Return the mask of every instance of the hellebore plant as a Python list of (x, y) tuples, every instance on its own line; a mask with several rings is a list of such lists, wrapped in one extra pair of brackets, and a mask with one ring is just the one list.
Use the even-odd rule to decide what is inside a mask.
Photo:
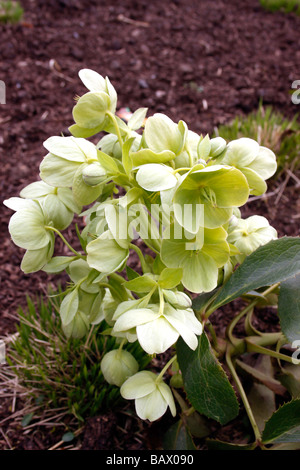
[[(88, 91), (76, 101), (73, 111), (74, 124), (69, 128), (71, 135), (50, 137), (43, 143), (47, 152), (40, 165), (40, 180), (25, 187), (20, 194), (5, 201), (6, 206), (15, 211), (9, 223), (9, 231), (14, 244), (26, 250), (20, 267), (26, 274), (42, 270), (48, 273), (66, 272), (70, 279), (60, 305), (62, 328), (68, 337), (83, 338), (93, 325), (106, 322), (104, 334), (116, 337), (119, 347), (103, 355), (101, 369), (107, 382), (118, 387), (123, 398), (135, 401), (136, 411), (140, 419), (157, 420), (169, 409), (175, 418), (178, 406), (181, 410), (171, 447), (175, 449), (182, 434), (188, 448), (193, 448), (192, 436), (201, 437), (210, 435), (208, 418), (223, 425), (235, 419), (239, 412), (238, 394), (252, 426), (254, 440), (243, 447), (251, 449), (281, 442), (299, 442), (300, 413), (299, 374), (296, 342), (300, 334), (299, 282), (300, 264), (300, 239), (287, 237), (278, 240), (276, 231), (262, 215), (242, 219), (240, 209), (252, 195), (262, 195), (267, 189), (266, 180), (274, 175), (277, 167), (274, 153), (251, 139), (243, 138), (227, 143), (221, 136), (211, 139), (189, 130), (184, 121), (174, 122), (160, 112), (146, 119), (147, 109), (142, 107), (133, 113), (127, 123), (117, 116), (117, 94), (110, 81), (92, 70), (84, 69), (78, 73)], [(219, 308), (238, 298), (246, 304), (228, 326), (225, 339), (217, 336), (210, 316)], [(252, 325), (255, 308), (277, 304), (282, 332), (261, 333)], [(238, 374), (242, 370), (263, 387), (258, 393), (268, 392), (271, 405), (263, 416), (265, 427), (258, 418), (256, 402), (249, 398)], [(165, 353), (166, 364), (157, 374), (150, 365), (142, 371), (125, 345), (136, 341), (151, 358)], [(75, 213), (84, 219), (81, 233), (76, 223), (76, 231), (81, 247), (78, 252), (61, 233), (72, 224)], [(267, 376), (247, 364), (247, 358), (253, 353), (275, 359), (277, 370), (270, 362)], [(275, 409), (275, 393), (283, 389), (290, 393), (292, 400), (279, 409)], [(58, 235), (69, 249), (69, 257), (55, 254), (55, 239)], [(245, 337), (235, 337), (234, 327), (242, 318), (245, 322)], [(133, 271), (128, 262), (134, 251), (140, 264)], [(225, 362), (236, 387), (235, 392), (223, 368)], [(209, 445), (222, 448), (227, 444), (211, 440)], [(101, 133), (97, 144), (88, 139)], [(167, 370), (172, 378), (163, 380)]]

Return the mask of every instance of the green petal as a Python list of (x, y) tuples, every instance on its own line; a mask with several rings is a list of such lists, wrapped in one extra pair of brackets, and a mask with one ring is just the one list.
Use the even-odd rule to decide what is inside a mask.
[(162, 381), (158, 383), (158, 388), (161, 394), (168, 405), (170, 409), (172, 416), (175, 417), (176, 415), (176, 407), (173, 395), (169, 386), (163, 382)]
[(156, 164), (146, 164), (141, 166), (137, 173), (136, 178), (139, 185), (144, 189), (150, 191), (159, 191), (169, 189), (174, 187), (177, 183), (177, 179), (173, 172), (172, 168), (164, 165)]
[(70, 161), (49, 153), (44, 158), (41, 163), (40, 168), (40, 175), (41, 179), (47, 183), (52, 186), (59, 187), (71, 187), (75, 173), (82, 163)]
[(72, 190), (69, 188), (57, 188), (57, 195), (58, 197), (68, 209), (74, 213), (78, 214), (80, 213), (82, 209), (81, 205), (78, 205), (74, 200)]
[(232, 208), (223, 208), (213, 207), (211, 204), (207, 203), (205, 204), (204, 205), (204, 222), (203, 224), (205, 228), (212, 229), (217, 228), (223, 225), (228, 222), (231, 217), (233, 212)]
[(87, 251), (87, 261), (90, 267), (94, 268), (101, 272), (106, 273), (111, 273), (116, 271), (121, 268), (121, 267), (127, 259), (129, 255), (129, 250), (127, 249), (121, 248), (119, 244), (113, 239), (107, 238), (107, 232), (106, 232), (95, 240), (91, 241), (86, 247)]
[(244, 138), (237, 139), (230, 142), (227, 146), (226, 154), (222, 159), (222, 163), (229, 165), (236, 166), (237, 168), (246, 167), (255, 159), (259, 151), (259, 144), (254, 140), (249, 138), (243, 137)]
[(36, 250), (45, 247), (51, 240), (51, 234), (44, 227), (46, 226), (44, 215), (40, 206), (36, 203), (30, 200), (28, 200), (27, 206), (18, 211), (11, 217), (8, 228), (13, 241), (18, 246), (27, 250)]
[(21, 265), (21, 269), (25, 274), (36, 272), (42, 269), (50, 260), (53, 254), (54, 250), (54, 237), (49, 244), (42, 248), (37, 250), (27, 250), (22, 260)]
[(151, 422), (155, 421), (161, 417), (166, 411), (168, 406), (167, 402), (166, 402), (158, 389), (157, 389), (150, 394), (144, 397), (137, 399), (135, 402), (136, 413), (141, 419), (148, 420)]
[(72, 222), (74, 215), (74, 213), (68, 209), (58, 197), (56, 194), (49, 194), (41, 201), (41, 205), (49, 221), (52, 221), (55, 228), (59, 230), (63, 230), (67, 228)]
[(77, 103), (73, 109), (73, 116), (74, 120), (78, 126), (85, 128), (92, 129), (97, 127), (104, 123), (106, 116), (106, 111), (109, 110), (111, 102), (108, 94), (104, 92), (88, 92), (79, 99)]
[(197, 171), (190, 173), (188, 181), (190, 180), (194, 181), (194, 185), (198, 185), (199, 191), (203, 188), (210, 188), (214, 193), (217, 207), (222, 208), (227, 208), (236, 206), (240, 206), (246, 203), (249, 195), (249, 189), (246, 178), (241, 171), (235, 168), (217, 165), (213, 165)]
[(179, 332), (163, 317), (159, 317), (154, 320), (137, 326), (136, 329), (138, 340), (143, 350), (149, 354), (160, 354), (164, 352), (172, 346), (177, 340), (179, 336)]
[(208, 255), (215, 260), (218, 267), (224, 266), (227, 262), (230, 256), (230, 249), (228, 244), (226, 240), (227, 236), (227, 232), (222, 227), (210, 230), (209, 228), (204, 231), (204, 244), (202, 249), (203, 253)]
[(241, 170), (247, 179), (249, 186), (251, 195), (261, 195), (265, 193), (267, 189), (267, 186), (263, 178), (251, 168), (244, 168)]
[(269, 178), (274, 175), (277, 169), (277, 166), (275, 154), (269, 149), (261, 146), (259, 150), (258, 154), (248, 167), (256, 172), (259, 176), (265, 180)]
[(76, 124), (74, 124), (69, 127), (69, 131), (74, 137), (81, 138), (88, 138), (92, 136), (93, 136), (103, 130), (103, 124), (101, 124), (98, 126), (97, 126), (94, 128), (89, 129), (81, 127)]
[(161, 316), (159, 312), (155, 312), (149, 308), (138, 308), (136, 309), (128, 310), (121, 315), (117, 320), (114, 326), (114, 331), (118, 332), (119, 331), (126, 331), (136, 327), (145, 323), (151, 323)]
[(146, 164), (153, 163), (159, 164), (162, 163), (166, 163), (174, 159), (175, 155), (172, 151), (166, 150), (159, 153), (157, 153), (149, 149), (142, 149), (136, 152), (132, 152), (130, 155), (130, 159), (131, 157), (133, 167), (135, 167)]
[(184, 186), (180, 188), (175, 192), (173, 200), (174, 215), (175, 215), (177, 222), (189, 232), (194, 234), (198, 232), (200, 227), (204, 225), (204, 221), (205, 207), (203, 203), (199, 194), (189, 188), (187, 190)]
[(62, 327), (64, 333), (68, 338), (72, 337), (73, 338), (80, 339), (86, 335), (88, 331), (89, 326), (89, 322), (87, 316), (80, 312), (77, 312), (75, 316), (71, 322), (66, 325), (63, 324)]
[(81, 69), (78, 74), (80, 79), (86, 87), (87, 88), (92, 92), (99, 92), (103, 91), (105, 92), (107, 91), (105, 78), (103, 77), (98, 73), (93, 70), (89, 69)]
[(217, 286), (218, 278), (218, 269), (216, 264), (214, 260), (209, 256), (204, 253), (197, 254), (193, 254), (188, 258), (183, 261), (183, 275), (182, 282), (185, 287), (190, 291), (194, 293), (209, 292), (213, 290)]
[(148, 118), (145, 125), (144, 135), (148, 147), (155, 152), (158, 153), (168, 150), (175, 154), (179, 154), (183, 146), (183, 138), (182, 133), (178, 127), (179, 126), (164, 114), (156, 113), (155, 115)]
[(78, 290), (79, 289), (75, 288), (65, 296), (60, 306), (60, 314), (63, 326), (64, 325), (68, 325), (74, 318), (78, 310), (79, 302)]
[(48, 151), (48, 152), (66, 160), (79, 163), (83, 163), (86, 161), (86, 157), (81, 147), (83, 146), (84, 148), (89, 147), (89, 151), (91, 154), (91, 149), (95, 149), (93, 152), (94, 154), (94, 158), (97, 158), (97, 152), (96, 148), (91, 143), (86, 141), (85, 139), (72, 137), (53, 136), (49, 138), (45, 141), (43, 145)]
[(149, 371), (142, 371), (137, 373), (128, 379), (126, 381), (121, 387), (120, 392), (123, 398), (128, 399), (137, 399), (148, 395), (153, 392), (156, 388), (155, 382), (157, 375)]
[(43, 197), (49, 194), (53, 194), (55, 193), (55, 189), (54, 187), (49, 185), (43, 181), (37, 181), (35, 182), (30, 184), (21, 190), (20, 195), (21, 197), (26, 198), (35, 199)]

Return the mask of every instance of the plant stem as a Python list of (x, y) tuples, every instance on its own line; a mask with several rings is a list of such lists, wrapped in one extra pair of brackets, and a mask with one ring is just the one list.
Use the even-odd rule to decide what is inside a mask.
[(163, 376), (173, 362), (177, 359), (177, 355), (175, 354), (167, 363), (161, 371), (156, 380), (156, 382), (157, 382), (161, 381)]
[(62, 239), (65, 244), (70, 250), (71, 251), (77, 256), (82, 259), (85, 259), (85, 257), (79, 253), (72, 247), (61, 233), (61, 232), (53, 227), (49, 226), (45, 226), (46, 231), (47, 230), (50, 230), (56, 233)]
[(142, 269), (144, 273), (149, 272), (149, 269), (145, 260), (142, 252), (138, 246), (131, 243), (130, 243), (129, 247), (134, 250), (137, 254), (140, 260)]
[(123, 142), (120, 131), (117, 121), (114, 114), (109, 111), (106, 111), (106, 114), (111, 120), (112, 121), (116, 131), (116, 134), (118, 138), (119, 143), (122, 150)]
[(246, 411), (250, 422), (257, 442), (261, 442), (261, 435), (253, 414), (252, 410), (241, 382), (237, 374), (231, 358), (232, 347), (228, 345), (226, 352), (226, 361), (233, 378), (235, 382)]
[[(236, 345), (240, 343), (240, 340), (239, 340), (233, 336), (233, 332), (234, 328), (240, 319), (255, 307), (255, 306), (260, 299), (258, 298), (256, 299), (255, 299), (243, 309), (240, 312), (236, 317), (232, 320), (227, 329), (227, 335), (230, 341), (233, 345)], [(263, 296), (267, 295), (277, 288), (279, 284), (280, 283), (276, 283), (265, 290), (262, 294)]]

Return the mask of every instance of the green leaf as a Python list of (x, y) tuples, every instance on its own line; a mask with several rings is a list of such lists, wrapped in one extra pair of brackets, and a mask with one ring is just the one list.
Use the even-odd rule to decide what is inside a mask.
[(133, 279), (124, 283), (123, 284), (124, 287), (134, 292), (141, 293), (147, 292), (151, 291), (153, 287), (157, 286), (157, 285), (156, 281), (149, 276), (145, 274), (145, 275), (140, 276)]
[(263, 443), (268, 443), (275, 442), (273, 443), (300, 442), (300, 400), (298, 399), (285, 404), (276, 411), (267, 422), (264, 430), (262, 436)]
[(158, 282), (159, 286), (164, 289), (172, 289), (176, 287), (181, 281), (183, 273), (183, 272), (182, 268), (165, 268), (160, 275)]
[(75, 288), (65, 296), (61, 304), (60, 309), (60, 314), (63, 325), (67, 325), (72, 322), (77, 312), (79, 303), (78, 289), (76, 288)]
[(283, 281), (290, 277), (300, 273), (300, 237), (284, 237), (277, 240), (273, 240), (267, 244), (260, 247), (247, 257), (241, 266), (240, 265), (221, 290), (209, 310), (215, 310), (221, 306), (226, 304), (246, 293), (264, 286), (269, 286), (275, 283)]
[(75, 260), (76, 256), (72, 257), (68, 256), (57, 256), (53, 258), (43, 267), (43, 269), (42, 270), (48, 273), (57, 273), (61, 272), (67, 268), (71, 262)]
[(300, 276), (299, 273), (296, 277), (291, 277), (287, 279), (281, 283), (278, 301), (278, 313), (280, 320), (281, 327), (282, 331), (286, 337), (291, 343), (296, 340), (300, 339)]
[(188, 429), (184, 425), (183, 421), (180, 419), (171, 426), (170, 427), (165, 434), (163, 440), (163, 446), (164, 450), (196, 450), (195, 444), (194, 444), (190, 433)]
[(239, 411), (238, 402), (233, 389), (223, 369), (212, 352), (207, 336), (203, 332), (199, 339), (198, 346), (195, 351), (191, 350), (180, 338), (177, 343), (177, 353), (179, 365), (182, 372), (183, 378), (188, 399), (197, 411), (202, 414), (219, 422), (223, 425), (236, 417)]

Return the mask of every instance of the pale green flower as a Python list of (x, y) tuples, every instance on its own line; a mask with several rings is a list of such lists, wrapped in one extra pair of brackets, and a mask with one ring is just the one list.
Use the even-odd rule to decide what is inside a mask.
[(248, 182), (250, 190), (250, 194), (257, 195), (263, 194), (267, 188), (265, 181), (266, 180), (275, 174), (277, 167), (276, 158), (273, 152), (269, 149), (260, 145), (252, 139), (244, 137), (228, 143), (226, 150), (218, 159), (219, 163), (236, 167), (244, 174)]
[(99, 132), (104, 129), (108, 122), (107, 116), (107, 112), (115, 113), (117, 102), (117, 94), (108, 77), (105, 78), (93, 70), (85, 69), (79, 70), (79, 76), (82, 81), (89, 91), (78, 99), (77, 103), (73, 109), (73, 116), (75, 124), (71, 126), (69, 130), (74, 136), (87, 138)]
[(126, 399), (135, 399), (135, 406), (137, 415), (142, 419), (151, 421), (151, 422), (156, 420), (163, 416), (169, 406), (173, 418), (176, 414), (176, 408), (174, 399), (171, 390), (168, 385), (163, 382), (157, 375), (149, 371), (141, 371), (131, 377), (125, 381), (120, 390), (122, 397)]
[(277, 231), (271, 226), (266, 218), (262, 216), (255, 215), (249, 217), (246, 219), (238, 218), (234, 218), (229, 227), (228, 242), (233, 244), (241, 252), (235, 257), (238, 263), (242, 263), (244, 259), (260, 246), (265, 244), (272, 240), (277, 239)]
[(176, 224), (170, 228), (167, 238), (163, 238), (161, 250), (161, 257), (166, 266), (174, 268), (182, 267), (183, 273), (181, 282), (188, 290), (194, 293), (208, 292), (212, 290), (217, 286), (219, 269), (224, 266), (229, 259), (230, 253), (229, 246), (226, 240), (227, 236), (227, 232), (221, 227), (214, 229), (202, 229), (196, 234), (182, 234), (177, 238), (175, 237), (176, 231)]
[(165, 303), (162, 309), (158, 304), (150, 304), (145, 308), (133, 308), (125, 311), (123, 314), (119, 315), (113, 328), (112, 334), (116, 333), (129, 331), (135, 329), (138, 340), (142, 348), (149, 354), (160, 353), (164, 352), (175, 343), (180, 335), (192, 350), (196, 349), (198, 342), (197, 335), (202, 334), (202, 325), (196, 318), (192, 309), (177, 309), (166, 303)]
[(135, 358), (128, 351), (121, 349), (115, 349), (105, 354), (101, 361), (101, 370), (105, 379), (109, 384), (116, 385), (119, 387), (130, 377), (137, 373), (139, 366)]
[(21, 269), (26, 273), (36, 272), (49, 262), (53, 254), (54, 248), (54, 232), (47, 228), (52, 222), (44, 207), (37, 201), (29, 199), (16, 198), (12, 198), (3, 202), (6, 206), (16, 211), (11, 218), (8, 226), (9, 232), (14, 243), (23, 249), (27, 250), (23, 258), (21, 265)]
[[(191, 233), (197, 233), (200, 227), (215, 228), (219, 227), (228, 221), (232, 214), (232, 208), (243, 205), (247, 201), (249, 194), (249, 188), (245, 176), (237, 169), (233, 167), (218, 165), (214, 165), (199, 169), (194, 168), (184, 175), (177, 186), (173, 198), (174, 213), (178, 223)], [(186, 216), (188, 209), (191, 212)]]
[(50, 219), (58, 230), (64, 230), (70, 225), (73, 219), (74, 213), (80, 214), (82, 208), (74, 201), (71, 189), (67, 188), (59, 188), (48, 185), (45, 181), (38, 181), (28, 185), (20, 192), (20, 196), (27, 199), (32, 199), (40, 201), (41, 204), (47, 213)]
[(49, 152), (44, 158), (40, 166), (40, 178), (49, 185), (61, 188), (72, 188), (73, 199), (78, 206), (87, 205), (95, 201), (102, 194), (102, 184), (105, 180), (107, 172), (101, 163), (101, 153), (94, 144), (83, 138), (52, 136), (44, 142), (44, 146)]

